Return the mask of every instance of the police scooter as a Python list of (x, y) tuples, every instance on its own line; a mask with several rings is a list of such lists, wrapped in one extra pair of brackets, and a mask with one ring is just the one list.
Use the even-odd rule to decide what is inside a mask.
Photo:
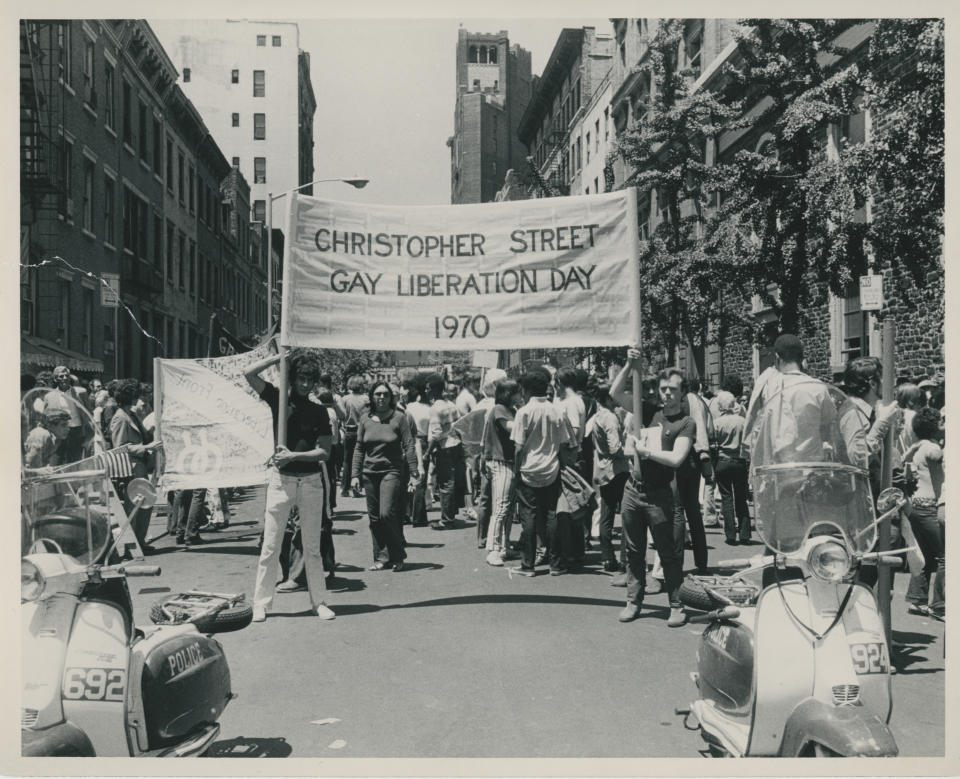
[(849, 462), (835, 412), (843, 396), (830, 387), (835, 406), (826, 401), (823, 415), (782, 414), (785, 405), (776, 396), (767, 401), (758, 421), (751, 465), (758, 532), (768, 551), (747, 560), (732, 560), (718, 565), (746, 569), (731, 577), (688, 577), (679, 593), (686, 605), (709, 612), (689, 620), (707, 623), (697, 650), (697, 672), (690, 674), (700, 696), (684, 712), (698, 727), (711, 755), (718, 756), (897, 756), (898, 746), (887, 724), (891, 713), (890, 666), (884, 628), (873, 590), (860, 580), (866, 565), (899, 564), (898, 551), (883, 555), (873, 552), (880, 520), (901, 510), (905, 501), (899, 489), (882, 494), (880, 518), (876, 518), (866, 471)]
[[(127, 576), (159, 576), (159, 566), (107, 563), (130, 518), (113, 535), (110, 525), (110, 484), (104, 467), (94, 458), (58, 470), (46, 468), (23, 475), (21, 491), (22, 533), (21, 588), (22, 649), (21, 746), (22, 756), (117, 756), (186, 757), (204, 754), (219, 734), (218, 718), (233, 695), (228, 665), (221, 644), (198, 630), (200, 620), (206, 632), (238, 629), (250, 623), (253, 609), (239, 598), (205, 596), (207, 613), (194, 612), (188, 620), (175, 604), (168, 611), (174, 625), (135, 627)], [(126, 492), (136, 508), (151, 506), (156, 494), (147, 480), (133, 479)]]

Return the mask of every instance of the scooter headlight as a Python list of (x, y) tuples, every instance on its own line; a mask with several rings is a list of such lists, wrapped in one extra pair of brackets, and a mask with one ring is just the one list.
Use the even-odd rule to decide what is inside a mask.
[(29, 560), (23, 559), (21, 562), (21, 602), (27, 602), (39, 599), (45, 587), (45, 578), (36, 565)]
[(827, 541), (818, 544), (812, 548), (808, 556), (808, 564), (813, 574), (824, 581), (835, 582), (842, 580), (849, 570), (851, 562), (850, 554), (844, 545), (834, 541)]

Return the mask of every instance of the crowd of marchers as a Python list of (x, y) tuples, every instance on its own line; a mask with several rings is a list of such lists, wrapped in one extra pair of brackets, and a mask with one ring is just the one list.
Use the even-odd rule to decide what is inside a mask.
[[(277, 591), (308, 589), (314, 613), (327, 620), (337, 616), (326, 599), (337, 565), (332, 529), (339, 496), (365, 497), (371, 540), (370, 571), (403, 572), (407, 555), (404, 526), (453, 529), (462, 510), (477, 524), (477, 543), (487, 563), (517, 576), (562, 575), (587, 565), (587, 551), (599, 548), (598, 564), (627, 595), (620, 622), (638, 618), (645, 597), (664, 592), (670, 607), (667, 624), (675, 628), (687, 620), (679, 597), (686, 545), (692, 547), (694, 572), (711, 573), (705, 527), (720, 525), (727, 545), (755, 544), (749, 476), (748, 420), (767, 392), (805, 375), (802, 344), (794, 335), (780, 335), (774, 346), (776, 361), (747, 392), (739, 375), (726, 375), (716, 391), (670, 367), (642, 380), (639, 409), (634, 407), (632, 377), (640, 374), (641, 352), (628, 349), (629, 361), (602, 374), (575, 367), (556, 368), (550, 360), (514, 380), (497, 368), (455, 384), (440, 375), (402, 369), (395, 384), (350, 375), (341, 395), (312, 352), (297, 353), (287, 361), (286, 439), (278, 443), (268, 469), (264, 524), (254, 592), (254, 621), (264, 621)], [(895, 470), (910, 496), (908, 519), (896, 526), (897, 540), (914, 549), (905, 556), (911, 579), (906, 597), (912, 612), (944, 614), (944, 382), (900, 383), (894, 403), (881, 403), (882, 365), (874, 358), (855, 358), (845, 367), (839, 425), (854, 461), (868, 471), (877, 495), (884, 442), (893, 431)], [(113, 480), (126, 509), (129, 479), (151, 473), (155, 448), (151, 387), (131, 379), (82, 387), (64, 366), (51, 373), (22, 377), (21, 390), (49, 386), (23, 443), (25, 473), (35, 474), (84, 457), (85, 419), (75, 409), (84, 405), (107, 445), (125, 452), (132, 466)], [(230, 513), (225, 490), (190, 490), (169, 495), (168, 530), (185, 549), (202, 541), (200, 530), (226, 526)], [(275, 354), (246, 368), (246, 380), (272, 411), (276, 439), (281, 390), (260, 375), (281, 358)], [(133, 528), (145, 553), (150, 553), (142, 520)]]

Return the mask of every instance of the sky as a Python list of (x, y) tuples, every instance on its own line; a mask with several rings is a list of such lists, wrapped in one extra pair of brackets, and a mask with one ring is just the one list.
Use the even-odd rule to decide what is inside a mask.
[(315, 167), (317, 178), (356, 174), (371, 180), (363, 191), (334, 183), (315, 187), (316, 195), (335, 199), (388, 204), (450, 204), (450, 151), (445, 142), (452, 135), (456, 92), (455, 61), (458, 26), (472, 32), (508, 31), (510, 40), (530, 52), (534, 75), (540, 75), (563, 27), (595, 26), (598, 33), (612, 33), (610, 19), (490, 19), (346, 19), (300, 20), (301, 48), (311, 54), (311, 78), (318, 105), (315, 117)]
[(385, 19), (297, 18), (284, 15), (283, 21), (297, 21), (300, 31), (300, 48), (310, 54), (312, 83), (318, 106), (314, 119), (315, 179), (359, 176), (371, 182), (362, 190), (334, 182), (315, 186), (314, 195), (332, 199), (387, 204), (440, 205), (450, 203), (450, 151), (445, 142), (452, 135), (456, 89), (455, 57), (459, 26), (471, 32), (508, 32), (510, 41), (530, 51), (533, 73), (540, 76), (562, 28), (594, 26), (598, 33), (613, 33), (610, 19), (564, 18), (473, 18)]

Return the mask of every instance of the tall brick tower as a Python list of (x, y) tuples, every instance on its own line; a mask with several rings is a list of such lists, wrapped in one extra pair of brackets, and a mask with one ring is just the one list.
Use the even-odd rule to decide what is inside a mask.
[(503, 185), (508, 169), (520, 170), (525, 164), (526, 150), (517, 137), (517, 128), (532, 94), (531, 54), (516, 44), (510, 45), (507, 31), (502, 30), (494, 34), (472, 33), (460, 28), (456, 51), (456, 93), (454, 135), (447, 141), (451, 151), (451, 200), (452, 204), (490, 202)]

